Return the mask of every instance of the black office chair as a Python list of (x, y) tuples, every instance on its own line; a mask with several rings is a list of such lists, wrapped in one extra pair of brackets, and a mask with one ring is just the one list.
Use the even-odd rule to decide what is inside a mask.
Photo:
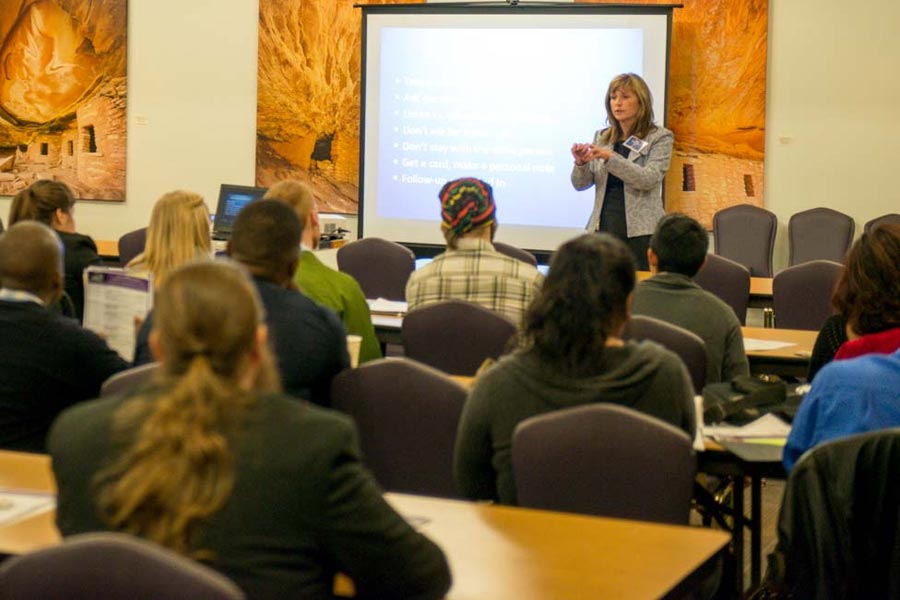
[(769, 597), (793, 598), (900, 598), (900, 440), (900, 429), (894, 428), (844, 438), (822, 444), (807, 452), (793, 468), (787, 482), (778, 523), (778, 545), (769, 559), (768, 587), (783, 594)]
[(707, 291), (715, 295), (731, 307), (734, 311), (742, 326), (746, 324), (747, 311), (749, 302), (750, 282), (751, 278), (749, 270), (742, 265), (727, 258), (713, 254), (708, 254), (704, 266), (693, 278), (694, 282)]
[(663, 421), (628, 408), (612, 404), (599, 403), (556, 411), (527, 419), (516, 426), (512, 443), (512, 461), (518, 503), (524, 507), (687, 525), (697, 465), (691, 439), (686, 433)]
[(750, 270), (751, 276), (762, 277), (772, 277), (773, 273), (772, 261), (777, 224), (776, 214), (762, 208), (748, 204), (741, 204), (718, 211), (713, 217), (713, 229), (715, 245), (715, 253), (745, 266)]
[(497, 252), (524, 262), (533, 266), (537, 266), (537, 259), (531, 252), (502, 242), (494, 241), (492, 244)]
[(843, 213), (824, 207), (817, 207), (794, 214), (790, 219), (788, 227), (790, 258), (788, 265), (792, 266), (814, 260), (828, 260), (842, 264), (853, 240), (855, 229), (855, 222), (851, 217)]
[(120, 394), (125, 394), (135, 389), (148, 383), (159, 371), (159, 363), (153, 362), (128, 369), (115, 374), (111, 376), (103, 382), (100, 392), (100, 397), (105, 397)]
[(127, 266), (135, 257), (143, 252), (146, 244), (147, 228), (145, 227), (140, 229), (129, 232), (121, 236), (118, 242), (119, 262), (122, 267)]
[(679, 356), (687, 368), (695, 391), (700, 394), (706, 384), (706, 374), (707, 358), (705, 341), (694, 333), (672, 324), (650, 317), (642, 315), (634, 315), (628, 322), (623, 333), (623, 339), (648, 340), (656, 342)]
[(468, 393), (465, 388), (437, 370), (407, 358), (386, 358), (368, 362), (358, 368), (345, 370), (334, 378), (331, 390), (332, 407), (352, 416), (357, 425), (365, 464), (384, 488), (393, 491), (456, 498), (460, 498), (453, 476), (453, 453), (458, 422)]
[(880, 225), (887, 224), (891, 224), (900, 225), (900, 214), (890, 213), (872, 219), (864, 225), (864, 232), (869, 233), (871, 229)]
[(830, 300), (844, 267), (840, 263), (825, 260), (815, 260), (790, 267), (778, 273), (773, 280), (773, 308), (775, 316), (775, 327), (789, 329), (820, 330), (828, 317), (835, 313)]
[(0, 598), (7, 600), (55, 599), (80, 600), (148, 600), (164, 598), (201, 598), (207, 600), (242, 600), (246, 595), (229, 579), (207, 567), (152, 543), (119, 533), (93, 533), (69, 537), (62, 545), (44, 549), (9, 560), (0, 567)]
[(511, 320), (480, 305), (458, 300), (448, 300), (415, 308), (405, 316), (401, 328), (401, 335), (406, 356), (453, 375), (474, 375), (487, 358), (497, 358), (506, 352), (509, 342), (516, 335), (517, 327)]
[(406, 285), (409, 277), (415, 269), (415, 254), (405, 246), (386, 240), (374, 237), (361, 239), (339, 248), (336, 255), (339, 270), (348, 274), (356, 279), (367, 298), (384, 298), (390, 300), (402, 301), (406, 299), (405, 295)]

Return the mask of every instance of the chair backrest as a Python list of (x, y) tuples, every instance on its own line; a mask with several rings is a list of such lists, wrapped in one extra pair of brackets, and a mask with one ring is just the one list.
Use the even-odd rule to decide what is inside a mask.
[(773, 275), (772, 261), (777, 224), (776, 214), (762, 208), (748, 204), (740, 204), (719, 211), (714, 215), (713, 228), (716, 254), (730, 259), (749, 268), (752, 277), (769, 277)]
[(696, 459), (690, 437), (682, 431), (660, 420), (625, 407), (600, 403), (552, 412), (525, 420), (515, 429), (512, 445), (512, 462), (518, 502), (521, 506), (613, 517), (687, 525), (696, 469)]
[(147, 228), (145, 227), (127, 233), (121, 236), (118, 242), (119, 262), (122, 267), (126, 266), (131, 260), (144, 251), (146, 243), (147, 232)]
[(4, 224), (2, 218), (0, 218), (0, 233), (4, 232), (5, 230)]
[(705, 264), (693, 279), (697, 285), (715, 295), (731, 307), (734, 311), (741, 325), (745, 325), (749, 300), (750, 282), (751, 278), (750, 272), (746, 267), (727, 258), (713, 254), (708, 254)]
[(823, 207), (817, 207), (794, 214), (790, 219), (788, 227), (790, 257), (788, 262), (791, 266), (814, 260), (828, 260), (844, 264), (846, 254), (852, 243), (855, 230), (855, 222), (851, 217), (838, 211)]
[(494, 241), (492, 243), (496, 251), (505, 255), (516, 259), (531, 265), (533, 266), (537, 266), (537, 259), (531, 252), (502, 242)]
[(810, 598), (899, 598), (900, 594), (900, 513), (900, 429), (895, 428), (843, 438), (819, 445), (804, 455), (791, 471), (786, 487), (778, 523), (778, 545), (770, 563), (773, 579), (790, 593), (779, 597)]
[(150, 363), (122, 371), (111, 376), (101, 385), (100, 396), (103, 397), (126, 393), (142, 385), (147, 382), (155, 375), (159, 368), (159, 363)]
[(644, 340), (650, 340), (658, 343), (679, 356), (686, 366), (691, 378), (695, 391), (699, 394), (705, 385), (707, 358), (705, 343), (698, 335), (675, 325), (650, 317), (642, 315), (636, 315), (631, 317), (626, 325), (623, 335), (623, 339)]
[(867, 233), (874, 227), (884, 224), (893, 224), (900, 225), (900, 214), (894, 213), (890, 213), (872, 219), (864, 224), (864, 232)]
[(773, 306), (776, 327), (789, 329), (820, 330), (826, 319), (834, 313), (831, 303), (832, 295), (843, 268), (841, 264), (825, 260), (815, 260), (788, 268), (778, 273), (773, 280)]
[(6, 600), (54, 599), (81, 600), (153, 600), (163, 598), (195, 598), (207, 600), (239, 600), (245, 597), (242, 591), (229, 579), (207, 567), (146, 541), (122, 534), (110, 533), (95, 533), (69, 537), (63, 544), (7, 560), (0, 569), (0, 596)]
[(458, 422), (468, 393), (465, 388), (435, 369), (406, 358), (386, 358), (368, 362), (358, 368), (345, 370), (333, 379), (331, 394), (333, 408), (351, 415), (358, 426), (364, 462), (381, 485), (387, 490), (445, 497), (460, 497), (453, 477), (453, 454)]
[(510, 339), (517, 333), (516, 325), (508, 318), (476, 304), (458, 300), (449, 300), (416, 308), (405, 315), (401, 329), (401, 336), (406, 356), (453, 375), (474, 375), (486, 358), (497, 358), (506, 352)]
[(336, 257), (339, 270), (349, 274), (357, 280), (367, 298), (381, 298), (400, 301), (405, 300), (405, 288), (410, 275), (415, 269), (415, 256), (411, 250), (399, 244), (379, 238), (364, 238), (338, 248)]

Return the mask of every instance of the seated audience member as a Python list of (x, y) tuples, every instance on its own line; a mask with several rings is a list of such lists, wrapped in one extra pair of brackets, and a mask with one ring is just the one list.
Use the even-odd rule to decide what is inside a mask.
[[(265, 318), (285, 392), (293, 396), (306, 399), (325, 406), (330, 405), (330, 387), (333, 376), (350, 366), (345, 331), (337, 316), (330, 310), (315, 303), (293, 287), (292, 278), (296, 270), (300, 248), (300, 221), (289, 206), (274, 200), (260, 200), (247, 205), (235, 219), (228, 247), (230, 257), (245, 266), (251, 274), (265, 310)], [(152, 313), (139, 334), (138, 350), (142, 357), (149, 354), (149, 331), (154, 317)]]
[(301, 254), (294, 280), (302, 293), (319, 303), (335, 311), (342, 321), (348, 333), (362, 336), (359, 364), (382, 357), (380, 345), (375, 333), (368, 304), (359, 284), (352, 276), (333, 269), (322, 263), (313, 251), (319, 247), (320, 232), (319, 215), (315, 196), (309, 187), (297, 181), (286, 181), (274, 184), (263, 198), (281, 201), (292, 207), (297, 214), (302, 224)]
[(51, 180), (39, 180), (15, 195), (10, 208), (9, 222), (10, 226), (21, 220), (36, 220), (54, 229), (63, 243), (65, 251), (64, 262), (64, 289), (72, 303), (76, 317), (81, 322), (83, 318), (84, 305), (83, 270), (89, 266), (101, 264), (96, 245), (90, 237), (76, 232), (74, 216), (75, 198), (66, 184)]
[(63, 413), (54, 426), (48, 442), (58, 489), (57, 525), (64, 536), (99, 530), (112, 530), (133, 534), (203, 561), (235, 581), (251, 599), (330, 598), (336, 571), (352, 577), (359, 598), (441, 598), (449, 586), (449, 568), (439, 547), (417, 532), (382, 499), (382, 491), (362, 464), (355, 429), (349, 418), (279, 394), (260, 301), (252, 284), (236, 265), (220, 262), (195, 262), (169, 273), (166, 284), (158, 292), (151, 346), (162, 367), (153, 385), (125, 396), (96, 400)]
[(542, 277), (535, 267), (496, 251), (491, 243), (497, 228), (496, 212), (491, 185), (472, 177), (447, 182), (439, 193), (442, 221), (441, 228), (447, 243), (447, 250), (425, 266), (413, 272), (407, 284), (406, 295), (409, 309), (451, 299), (473, 302), (506, 316), (517, 324), (521, 323), (525, 310), (541, 283)]
[(804, 398), (793, 422), (791, 431), (784, 449), (783, 460), (788, 472), (805, 452), (823, 442), (858, 433), (893, 427), (900, 427), (900, 350), (888, 355), (878, 353), (845, 360), (836, 360), (824, 366), (816, 377), (809, 392)]
[(633, 314), (650, 316), (673, 324), (696, 334), (705, 342), (707, 358), (706, 383), (728, 381), (736, 377), (749, 375), (749, 364), (744, 347), (740, 323), (732, 308), (713, 294), (702, 289), (692, 279), (705, 263), (709, 241), (708, 233), (699, 222), (683, 214), (670, 214), (660, 220), (651, 239), (647, 255), (652, 277), (638, 284), (632, 308)]
[(808, 377), (812, 382), (820, 368), (833, 359), (845, 359), (872, 353), (890, 353), (900, 347), (900, 225), (885, 224), (863, 233), (848, 253), (846, 264), (831, 301), (837, 313), (826, 321), (817, 338), (811, 359)]
[(621, 334), (627, 322), (635, 281), (633, 255), (623, 242), (607, 234), (585, 234), (562, 245), (554, 254), (548, 275), (525, 316), (521, 348), (504, 357), (478, 378), (461, 415), (453, 466), (461, 492), (469, 498), (494, 500), (508, 505), (517, 503), (511, 465), (511, 443), (515, 427), (527, 418), (552, 411), (597, 402), (615, 403), (649, 414), (693, 434), (695, 426), (692, 384), (681, 358), (653, 342), (622, 341)]
[(104, 380), (129, 366), (95, 334), (80, 327), (74, 320), (63, 317), (46, 308), (58, 298), (63, 288), (62, 244), (55, 233), (45, 225), (34, 221), (21, 221), (9, 228), (0, 238), (0, 374), (0, 448), (44, 453), (46, 433), (59, 412), (71, 405), (97, 396)]
[(133, 273), (152, 277), (154, 288), (162, 285), (167, 274), (179, 266), (199, 258), (211, 258), (212, 252), (209, 211), (202, 196), (193, 192), (179, 190), (164, 194), (154, 205), (147, 231), (147, 237), (144, 251), (129, 262), (126, 268)]

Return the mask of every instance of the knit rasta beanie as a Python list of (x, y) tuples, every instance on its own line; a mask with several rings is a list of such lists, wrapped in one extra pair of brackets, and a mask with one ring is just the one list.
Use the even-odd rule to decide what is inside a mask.
[(487, 183), (475, 178), (460, 178), (446, 183), (442, 188), (439, 194), (441, 205), (442, 222), (441, 226), (445, 236), (448, 240), (462, 235), (472, 230), (495, 222), (495, 207), (491, 186)]

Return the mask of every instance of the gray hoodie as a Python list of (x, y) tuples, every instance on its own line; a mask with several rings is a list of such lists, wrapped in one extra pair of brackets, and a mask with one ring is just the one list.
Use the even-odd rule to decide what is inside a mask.
[(583, 378), (565, 377), (541, 364), (532, 353), (521, 351), (505, 357), (479, 378), (464, 407), (457, 437), (454, 465), (457, 482), (463, 495), (475, 499), (490, 499), (506, 504), (517, 504), (511, 464), (511, 445), (513, 432), (518, 423), (530, 417), (556, 410), (597, 402), (615, 403), (649, 414), (682, 429), (693, 437), (695, 424), (691, 382), (685, 366), (675, 354), (652, 342), (630, 342), (621, 347), (609, 347), (604, 350), (599, 375)]

